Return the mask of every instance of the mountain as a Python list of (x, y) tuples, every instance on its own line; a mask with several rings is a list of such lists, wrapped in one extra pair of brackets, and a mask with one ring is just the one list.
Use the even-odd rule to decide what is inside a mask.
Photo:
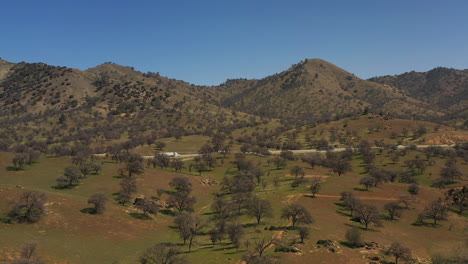
[[(386, 76), (369, 80), (362, 79), (330, 63), (320, 59), (307, 59), (280, 73), (256, 80), (240, 79), (229, 80), (218, 86), (212, 87), (198, 86), (181, 81), (167, 78), (151, 72), (143, 73), (127, 67), (111, 63), (105, 63), (83, 71), (71, 68), (53, 66), (41, 63), (10, 63), (0, 59), (0, 116), (12, 122), (22, 117), (70, 115), (80, 113), (103, 118), (116, 115), (130, 116), (137, 115), (147, 117), (178, 117), (177, 125), (184, 126), (183, 121), (209, 123), (216, 115), (226, 122), (240, 124), (243, 116), (253, 120), (257, 117), (282, 119), (290, 123), (306, 124), (332, 120), (368, 113), (411, 119), (434, 121), (460, 117), (464, 115), (466, 110), (466, 71), (455, 72), (449, 69), (436, 69), (427, 73), (410, 73), (401, 78), (397, 76)], [(195, 130), (200, 132), (202, 125), (190, 125), (193, 134)], [(441, 94), (448, 94), (450, 98), (444, 98)]]
[(0, 121), (4, 125), (0, 129), (0, 150), (16, 142), (24, 142), (25, 138), (47, 140), (48, 144), (75, 142), (87, 145), (95, 143), (102, 145), (103, 140), (138, 139), (139, 142), (150, 134), (153, 139), (177, 135), (208, 134), (218, 131), (227, 131), (249, 126), (259, 125), (259, 118), (227, 109), (211, 103), (213, 96), (211, 90), (184, 82), (163, 77), (156, 73), (142, 73), (130, 68), (111, 63), (106, 63), (84, 71), (71, 68), (53, 66), (41, 63), (11, 63), (1, 62), (0, 69), (4, 72), (0, 81)]
[(398, 75), (375, 77), (368, 80), (391, 87), (395, 87), (407, 95), (427, 103), (438, 107), (449, 113), (452, 118), (461, 118), (466, 120), (468, 117), (468, 69), (461, 70), (439, 67), (426, 72), (409, 72)]
[(248, 80), (242, 79), (230, 80), (216, 88), (217, 93), (221, 106), (227, 107), (257, 115), (270, 117), (306, 120), (312, 122), (332, 120), (347, 116), (352, 116), (371, 111), (372, 112), (404, 118), (410, 118), (432, 120), (445, 114), (427, 103), (406, 95), (396, 88), (361, 79), (346, 71), (330, 63), (320, 59), (309, 59), (295, 65), (283, 72), (258, 80)]

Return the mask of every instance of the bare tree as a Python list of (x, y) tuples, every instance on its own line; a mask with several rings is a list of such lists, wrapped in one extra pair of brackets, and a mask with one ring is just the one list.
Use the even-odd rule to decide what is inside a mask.
[(237, 193), (233, 193), (232, 196), (231, 201), (235, 204), (237, 205), (238, 213), (239, 214), (241, 214), (241, 209), (245, 208), (248, 209), (249, 203), (249, 202), (252, 198), (252, 193), (250, 192), (245, 192), (247, 193), (241, 192), (235, 192)]
[(272, 245), (276, 244), (277, 242), (278, 241), (274, 239), (268, 240), (267, 241), (264, 237), (263, 239), (258, 241), (256, 240), (254, 241), (255, 245), (254, 248), (256, 252), (259, 256), (262, 256), (266, 249), (267, 249)]
[(37, 245), (36, 243), (27, 243), (22, 246), (22, 247), (20, 255), (20, 258), (13, 261), (12, 264), (44, 264), (44, 263), (40, 258), (36, 257)]
[(136, 180), (132, 178), (124, 178), (120, 183), (120, 191), (118, 197), (118, 201), (123, 205), (131, 201), (131, 195), (137, 191), (137, 187)]
[(419, 189), (420, 189), (419, 185), (415, 183), (413, 183), (409, 185), (407, 191), (412, 195), (417, 195), (419, 193)]
[(440, 174), (441, 178), (445, 179), (448, 183), (452, 183), (457, 179), (462, 179), (460, 178), (464, 175), (463, 174), (455, 164), (456, 163), (448, 163), (446, 167), (442, 168)]
[(66, 167), (64, 171), (64, 175), (57, 178), (57, 182), (59, 187), (62, 188), (72, 186), (79, 183), (81, 179), (83, 179), (84, 176), (78, 168), (74, 167)]
[(298, 229), (300, 240), (301, 238), (301, 243), (304, 243), (304, 239), (305, 239), (309, 238), (310, 232), (310, 228), (306, 227), (299, 227)]
[(241, 244), (240, 241), (244, 233), (243, 226), (238, 223), (234, 223), (236, 224), (231, 224), (227, 226), (227, 232), (232, 244), (236, 247), (237, 251), (238, 250)]
[(400, 206), (398, 202), (389, 202), (384, 205), (384, 209), (389, 215), (391, 220), (394, 220), (395, 217), (401, 217), (401, 213), (402, 209)]
[(222, 197), (216, 197), (214, 201), (211, 205), (212, 213), (212, 219), (216, 224), (218, 229), (221, 234), (221, 235), (225, 233), (225, 229), (227, 221), (232, 219), (235, 218), (235, 207), (233, 203), (227, 200)]
[(178, 228), (180, 237), (184, 240), (184, 246), (186, 243), (188, 239), (189, 243), (189, 251), (190, 253), (191, 249), (193, 243), (193, 239), (204, 226), (204, 221), (203, 223), (202, 219), (197, 216), (190, 215), (186, 214), (180, 214), (175, 218), (174, 222)]
[(361, 204), (361, 201), (357, 198), (355, 197), (353, 193), (349, 192), (343, 192), (342, 191), (340, 200), (343, 201), (343, 204), (350, 212), (351, 217), (353, 217), (353, 214), (356, 210)]
[(175, 169), (174, 170), (179, 172), (183, 169), (185, 168), (184, 161), (179, 159), (173, 159), (170, 164), (171, 167)]
[(437, 220), (441, 220), (445, 218), (447, 213), (447, 207), (445, 203), (440, 198), (432, 202), (427, 206), (425, 207), (424, 212), (427, 218), (433, 219), (433, 224), (435, 225), (437, 224)]
[(106, 207), (107, 198), (105, 194), (101, 193), (95, 193), (97, 194), (93, 194), (88, 200), (88, 204), (93, 204), (94, 206), (94, 213), (97, 214), (101, 214), (105, 211)]
[(327, 160), (326, 162), (327, 166), (331, 168), (333, 172), (337, 173), (339, 177), (343, 174), (352, 170), (351, 164), (349, 159), (348, 158), (341, 155), (333, 152), (329, 152), (328, 154), (327, 152)]
[(361, 204), (356, 210), (357, 215), (359, 218), (360, 222), (364, 225), (366, 230), (368, 229), (368, 225), (372, 223), (376, 226), (381, 226), (381, 223), (378, 211), (376, 207), (371, 205), (363, 204)]
[(145, 168), (144, 166), (143, 159), (140, 155), (136, 154), (130, 154), (125, 164), (124, 169), (128, 172), (128, 176), (131, 177), (132, 177), (133, 174), (139, 174), (143, 172)]
[(309, 224), (313, 223), (313, 219), (309, 211), (303, 206), (299, 204), (295, 203), (288, 205), (282, 209), (282, 213), (281, 217), (287, 219), (292, 223), (292, 227), (295, 228), (296, 223)]
[(140, 264), (188, 264), (184, 257), (180, 256), (179, 248), (176, 245), (172, 244), (163, 243), (159, 243), (152, 246), (145, 251), (139, 260)]
[(286, 167), (287, 163), (287, 160), (279, 156), (275, 156), (273, 159), (273, 163), (276, 167), (278, 169), (285, 167)]
[(352, 247), (361, 247), (364, 243), (362, 239), (361, 233), (359, 229), (356, 227), (354, 227), (348, 230), (347, 231), (345, 235), (346, 240), (350, 243)]
[(144, 216), (148, 216), (148, 214), (152, 214), (156, 215), (160, 208), (159, 204), (155, 203), (157, 202), (152, 199), (148, 198), (137, 198), (134, 203), (135, 207), (140, 210), (146, 215)]
[(387, 250), (387, 254), (389, 254), (395, 257), (395, 264), (398, 264), (398, 260), (400, 259), (407, 260), (411, 258), (411, 251), (409, 248), (403, 247), (400, 243), (394, 242), (396, 243), (392, 243), (390, 247)]
[(313, 178), (312, 178), (310, 187), (309, 188), (312, 194), (312, 197), (316, 197), (314, 196), (321, 190), (322, 178), (320, 177), (315, 177)]
[(186, 177), (174, 177), (169, 183), (170, 186), (174, 188), (175, 188), (176, 192), (180, 192), (189, 193), (192, 191), (192, 185), (188, 178)]
[(47, 197), (45, 193), (36, 191), (24, 191), (20, 196), (18, 200), (14, 201), (12, 209), (9, 214), (11, 218), (19, 222), (27, 222), (32, 223), (37, 222), (40, 218), (45, 212), (45, 204), (47, 200)]
[(295, 179), (300, 175), (300, 176), (304, 176), (305, 175), (305, 171), (304, 170), (301, 166), (295, 165), (290, 171), (291, 175), (294, 175)]
[(359, 184), (364, 185), (366, 189), (366, 191), (370, 188), (368, 187), (374, 186), (376, 183), (376, 179), (373, 177), (369, 176), (365, 176), (360, 179)]
[(196, 197), (192, 196), (185, 192), (176, 192), (175, 194), (170, 197), (169, 196), (168, 203), (172, 206), (173, 206), (180, 212), (184, 211), (185, 210), (189, 210), (189, 211), (193, 210), (193, 207), (196, 201)]
[(271, 204), (268, 200), (257, 198), (259, 197), (254, 197), (248, 201), (248, 214), (251, 216), (256, 218), (257, 222), (257, 224), (260, 224), (261, 219), (264, 217), (271, 217), (272, 215), (272, 208)]

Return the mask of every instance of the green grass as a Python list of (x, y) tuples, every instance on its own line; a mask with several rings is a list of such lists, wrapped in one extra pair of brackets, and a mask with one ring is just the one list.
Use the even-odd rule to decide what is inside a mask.
[[(120, 164), (103, 160), (103, 171), (97, 175), (91, 175), (75, 188), (62, 190), (53, 188), (56, 179), (71, 162), (69, 157), (42, 157), (39, 162), (20, 171), (7, 171), (12, 155), (8, 153), (0, 153), (0, 197), (0, 217), (4, 217), (8, 209), (8, 201), (24, 190), (14, 186), (21, 185), (25, 189), (45, 191), (49, 195), (48, 214), (36, 224), (0, 224), (0, 250), (0, 260), (10, 252), (17, 251), (24, 242), (38, 241), (40, 254), (50, 263), (110, 263), (117, 259), (121, 264), (136, 263), (139, 255), (148, 247), (157, 242), (182, 242), (172, 227), (173, 215), (160, 213), (148, 220), (137, 219), (131, 215), (141, 213), (129, 206), (121, 206), (111, 199), (104, 215), (92, 215), (79, 211), (88, 207), (87, 198), (97, 192), (103, 192), (110, 197), (118, 191), (120, 179), (115, 177)], [(263, 219), (260, 225), (254, 225), (255, 219), (243, 215), (237, 220), (246, 226), (244, 240), (253, 241), (264, 237), (271, 238), (275, 232), (263, 229), (273, 226), (286, 226), (288, 221), (280, 218), (281, 207), (289, 203), (298, 202), (308, 207), (315, 219), (308, 244), (300, 245), (304, 255), (273, 253), (272, 249), (267, 253), (280, 257), (283, 263), (301, 263), (301, 258), (321, 264), (324, 259), (338, 263), (352, 259), (358, 262), (363, 259), (357, 250), (343, 248), (343, 255), (317, 250), (314, 246), (316, 240), (323, 239), (342, 241), (349, 226), (361, 226), (357, 223), (350, 221), (346, 211), (336, 205), (340, 192), (360, 187), (358, 183), (362, 175), (361, 160), (356, 155), (353, 164), (353, 172), (338, 177), (327, 169), (318, 166), (313, 170), (299, 161), (289, 161), (287, 167), (279, 170), (266, 164), (267, 157), (248, 155), (253, 162), (269, 172), (267, 189), (256, 188), (257, 195), (270, 201), (274, 209), (274, 217)], [(405, 210), (402, 219), (391, 221), (384, 220), (384, 226), (363, 232), (364, 240), (389, 245), (396, 240), (412, 248), (415, 255), (427, 257), (437, 248), (447, 249), (463, 240), (463, 223), (467, 220), (452, 213), (447, 221), (441, 221), (439, 227), (419, 227), (412, 224), (427, 202), (443, 194), (440, 190), (427, 187), (432, 179), (425, 180), (426, 175), (417, 176), (422, 185), (421, 192), (417, 197), (418, 201), (411, 206), (416, 209)], [(171, 168), (164, 170), (149, 168), (143, 174), (136, 176), (139, 188), (138, 196), (154, 196), (156, 188), (169, 188), (168, 183), (174, 176), (183, 175), (191, 180), (196, 198), (195, 212), (208, 221), (211, 201), (219, 186), (206, 186), (199, 183), (200, 179), (211, 178), (220, 183), (224, 176), (234, 174), (233, 155), (229, 155), (224, 161), (218, 156), (218, 164), (213, 170), (204, 172), (200, 176), (195, 172), (174, 173)], [(197, 236), (193, 253), (184, 253), (192, 263), (236, 263), (246, 251), (243, 245), (238, 253), (224, 238), (224, 244), (212, 246), (208, 235)], [(294, 178), (285, 176), (294, 164), (306, 167), (306, 174), (327, 176), (318, 197), (314, 199), (308, 196), (307, 185), (293, 189), (290, 185)], [(407, 184), (388, 183), (365, 192), (353, 191), (356, 195), (381, 208), (388, 199), (406, 195)], [(385, 153), (377, 156), (377, 164), (385, 164), (387, 169), (403, 169), (402, 160), (417, 154), (412, 152), (396, 164), (390, 164)], [(437, 172), (445, 161), (437, 157), (437, 165), (428, 168), (428, 172)], [(297, 231), (288, 231), (282, 236), (285, 242), (297, 236)], [(276, 174), (281, 180), (280, 185), (277, 189), (270, 183)], [(462, 171), (467, 171), (467, 165), (459, 160)], [(186, 251), (188, 246), (181, 246), (182, 251)], [(448, 226), (453, 226), (453, 231), (448, 231)], [(166, 193), (162, 198), (168, 198)], [(208, 232), (208, 227), (202, 231)]]

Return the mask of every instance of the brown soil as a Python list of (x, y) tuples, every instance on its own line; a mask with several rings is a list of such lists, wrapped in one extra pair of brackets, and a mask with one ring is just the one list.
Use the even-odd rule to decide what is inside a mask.
[(463, 143), (468, 142), (468, 136), (467, 134), (459, 133), (451, 132), (453, 133), (446, 133), (434, 136), (426, 141), (425, 143), (428, 144), (452, 144)]

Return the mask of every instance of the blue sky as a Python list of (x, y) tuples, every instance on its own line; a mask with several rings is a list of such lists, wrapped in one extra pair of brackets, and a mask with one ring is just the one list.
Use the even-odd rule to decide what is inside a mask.
[(232, 0), (188, 1), (176, 0), (168, 1), (92, 0), (49, 0), (23, 0), (19, 1), (1, 1), (0, 6), (0, 58), (11, 61), (44, 62), (49, 64), (86, 69), (107, 61), (134, 67), (138, 70), (159, 72), (163, 75), (197, 84), (216, 85), (230, 78), (261, 78), (284, 70), (306, 58), (322, 58), (363, 78), (388, 74), (395, 74), (413, 70), (426, 71), (437, 66), (468, 69), (468, 0), (437, 1), (433, 0), (306, 1), (298, 0), (278, 1)]

